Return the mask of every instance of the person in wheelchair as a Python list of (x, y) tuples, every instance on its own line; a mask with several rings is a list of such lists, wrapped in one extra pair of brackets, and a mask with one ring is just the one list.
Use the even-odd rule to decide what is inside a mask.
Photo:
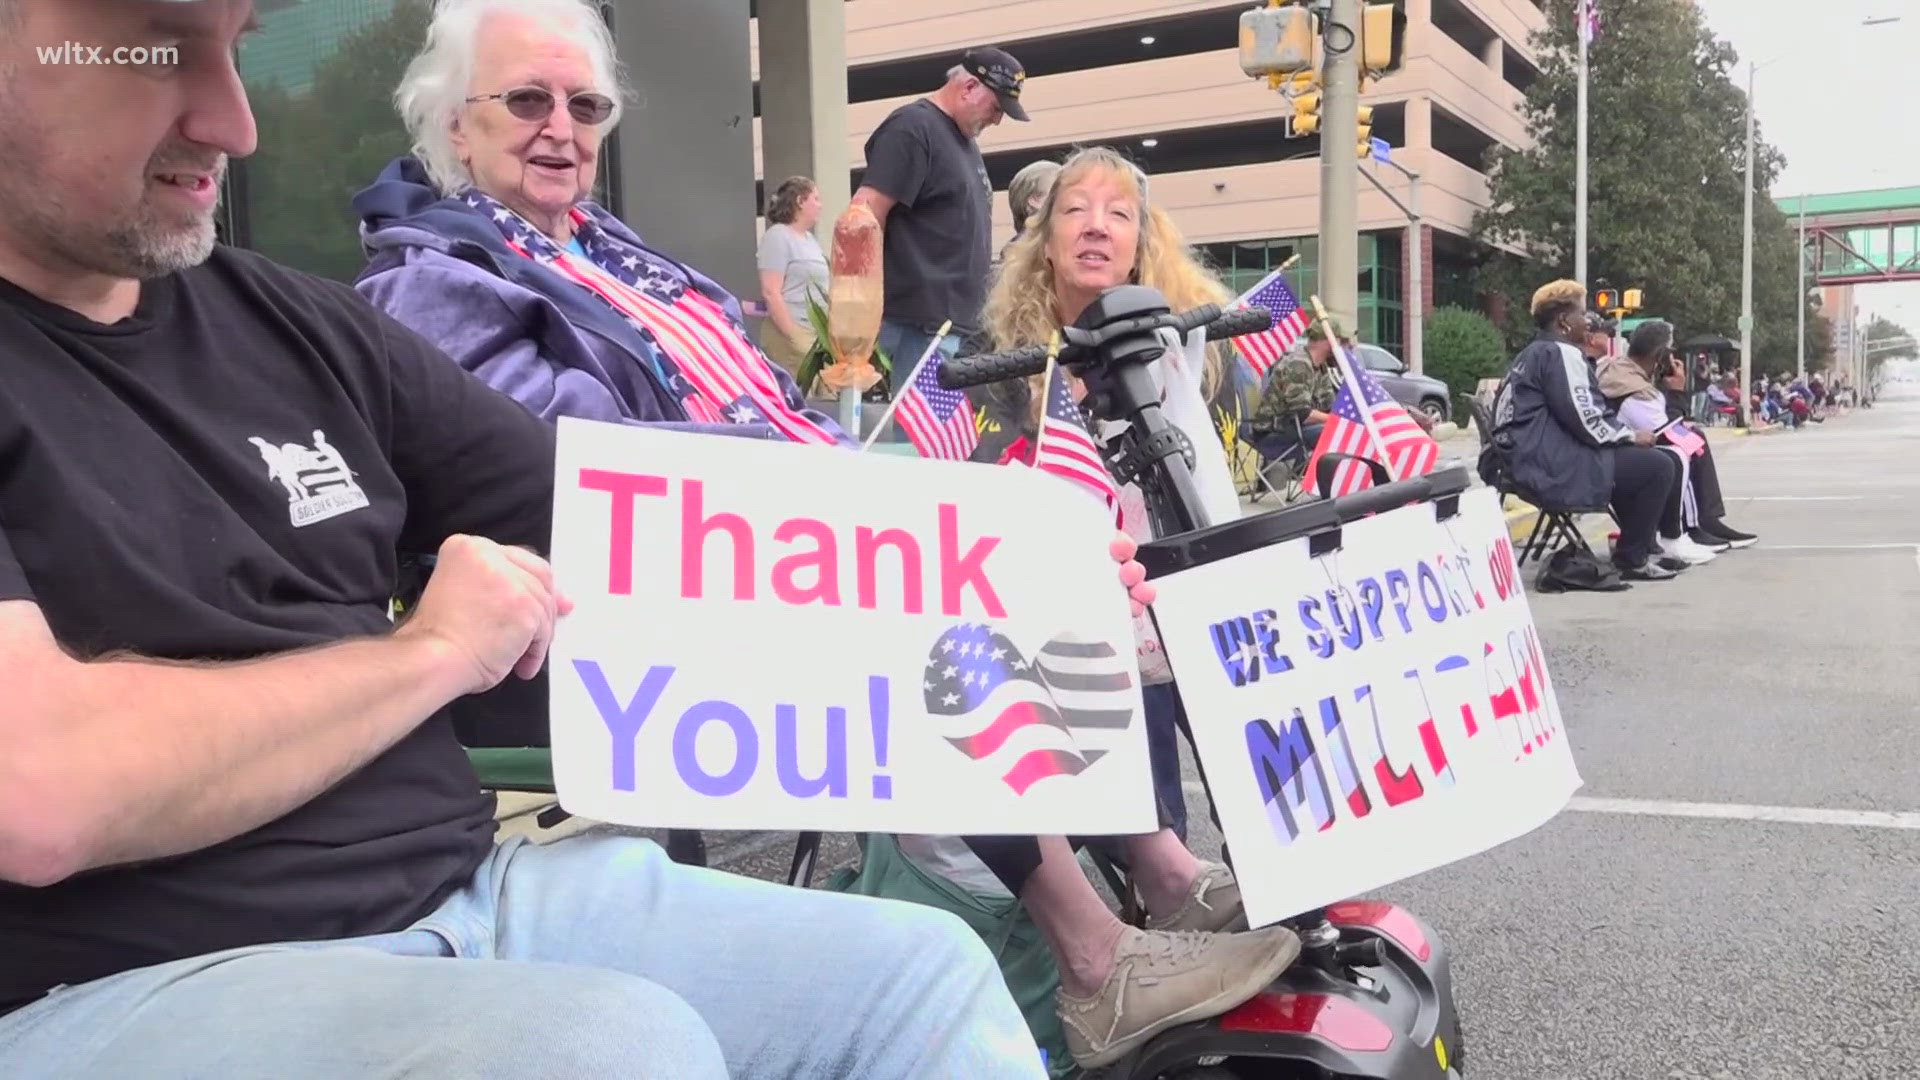
[[(1150, 746), (1159, 753), (1154, 772), (1163, 825), (1156, 833), (1124, 838), (1114, 856), (1128, 869), (1147, 911), (1146, 929), (1124, 925), (1092, 888), (1066, 837), (968, 837), (966, 842), (1029, 912), (1052, 948), (1062, 977), (1057, 1006), (1075, 1062), (1089, 1068), (1117, 1060), (1168, 1026), (1222, 1014), (1269, 984), (1298, 956), (1299, 940), (1284, 926), (1248, 931), (1237, 884), (1227, 866), (1199, 861), (1170, 827), (1182, 799), (1173, 728), (1186, 725), (1175, 688), (1165, 680), (1146, 687)], [(1069, 325), (1107, 288), (1135, 282), (1161, 291), (1175, 311), (1228, 299), (1227, 290), (1196, 263), (1168, 216), (1150, 201), (1148, 179), (1137, 167), (1108, 148), (1090, 148), (1071, 156), (1026, 231), (1010, 246), (982, 317), (996, 350), (1043, 344), (1060, 326)], [(1224, 350), (1207, 347), (1201, 330), (1184, 342), (1167, 335), (1168, 352), (1152, 367), (1169, 421), (1186, 433), (1194, 448), (1196, 485), (1214, 521), (1235, 520), (1241, 511), (1223, 446), (1206, 408), (1207, 389), (1220, 377)], [(1045, 389), (1039, 377), (1010, 387), (1024, 401), (1029, 432), (1007, 456), (1030, 464)], [(1122, 487), (1122, 527), (1141, 541), (1153, 538), (1139, 488)], [(1109, 424), (1092, 434), (1103, 443), (1118, 432)], [(1061, 498), (1083, 497), (1065, 486)]]
[[(496, 841), (495, 813), (446, 717), (449, 702), (540, 670), (566, 603), (540, 555), (551, 531), (555, 430), (347, 289), (215, 242), (216, 198), (227, 161), (255, 150), (256, 128), (235, 63), (254, 11), (250, 0), (6, 0), (0, 12), (0, 356), (9, 374), (0, 414), (0, 682), (0, 1077), (327, 1078), (377, 1075), (716, 1078), (808, 1076), (1041, 1078), (1041, 1059), (987, 947), (953, 915), (910, 904), (800, 890), (675, 865), (643, 838), (583, 834), (544, 845)], [(176, 44), (179, 58), (159, 73), (134, 65), (43, 65), (33, 54), (67, 40)], [(398, 552), (438, 551), (438, 570), (402, 624), (391, 621)], [(514, 0), (498, 7), (552, 13), (556, 5)], [(494, 93), (461, 80), (453, 97)], [(554, 78), (558, 93), (598, 92)]]

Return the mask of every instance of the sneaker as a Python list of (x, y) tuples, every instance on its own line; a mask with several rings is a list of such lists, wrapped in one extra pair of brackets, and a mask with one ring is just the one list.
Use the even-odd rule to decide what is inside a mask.
[(1655, 564), (1662, 568), (1677, 574), (1685, 571), (1691, 568), (1693, 564), (1689, 563), (1682, 559), (1666, 555), (1657, 555), (1652, 560)]
[(1664, 568), (1651, 558), (1638, 566), (1619, 565), (1621, 577), (1626, 580), (1651, 581), (1669, 580), (1678, 576), (1678, 572)]
[(1658, 537), (1657, 541), (1659, 553), (1697, 565), (1709, 562), (1715, 557), (1713, 552), (1695, 544), (1684, 535), (1677, 538)]
[(1152, 930), (1215, 932), (1236, 932), (1248, 929), (1241, 893), (1231, 869), (1221, 863), (1207, 863), (1193, 884), (1189, 896), (1180, 909), (1163, 918), (1148, 917), (1145, 928)]
[(1115, 951), (1115, 967), (1103, 985), (1088, 998), (1076, 998), (1060, 989), (1055, 999), (1068, 1047), (1076, 1063), (1086, 1070), (1117, 1062), (1157, 1034), (1176, 1025), (1221, 1015), (1265, 988), (1291, 965), (1301, 952), (1299, 938), (1283, 925), (1235, 934), (1152, 931), (1126, 927)]
[(1719, 539), (1735, 550), (1751, 546), (1759, 539), (1755, 534), (1748, 534), (1732, 528), (1721, 520), (1702, 523), (1702, 530)]
[(1722, 553), (1732, 548), (1730, 542), (1707, 532), (1704, 528), (1694, 528), (1687, 533), (1687, 538), (1697, 545), (1717, 554)]

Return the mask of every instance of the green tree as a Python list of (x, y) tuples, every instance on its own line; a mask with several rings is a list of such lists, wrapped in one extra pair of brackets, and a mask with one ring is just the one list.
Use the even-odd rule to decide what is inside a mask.
[(1447, 384), (1450, 397), (1455, 401), (1472, 396), (1480, 380), (1503, 375), (1509, 354), (1499, 329), (1482, 313), (1443, 305), (1428, 315), (1424, 327), (1424, 373)]
[(1920, 345), (1905, 327), (1883, 317), (1876, 316), (1869, 325), (1865, 336), (1866, 358), (1866, 384), (1870, 387), (1878, 382), (1882, 365), (1890, 359), (1920, 359)]
[[(1683, 337), (1706, 332), (1736, 336), (1741, 297), (1746, 97), (1730, 76), (1738, 60), (1732, 48), (1709, 31), (1696, 5), (1686, 0), (1608, 0), (1604, 32), (1591, 49), (1589, 168), (1589, 284), (1643, 288), (1646, 312), (1673, 321)], [(1524, 114), (1535, 143), (1524, 151), (1497, 147), (1489, 167), (1492, 206), (1475, 224), (1483, 240), (1522, 251), (1526, 259), (1495, 258), (1483, 270), (1482, 286), (1507, 297), (1510, 336), (1524, 338), (1526, 304), (1532, 289), (1549, 278), (1571, 276), (1573, 266), (1576, 112), (1575, 0), (1548, 0), (1549, 24), (1534, 40), (1543, 73), (1526, 95)], [(1758, 358), (1792, 358), (1798, 290), (1794, 233), (1768, 193), (1785, 159), (1762, 138), (1756, 142), (1755, 349)]]

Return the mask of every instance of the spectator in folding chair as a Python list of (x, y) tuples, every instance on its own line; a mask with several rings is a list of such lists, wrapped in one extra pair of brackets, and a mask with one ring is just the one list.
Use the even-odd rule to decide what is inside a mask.
[(1303, 479), (1305, 467), (1326, 423), (1335, 392), (1332, 348), (1322, 325), (1315, 322), (1267, 377), (1260, 398), (1249, 420), (1246, 438), (1261, 458), (1260, 474), (1269, 480), (1276, 465), (1284, 465), (1285, 483), (1274, 485), (1284, 489)]
[(1735, 537), (1750, 545), (1754, 538), (1723, 525), (1724, 508), (1716, 468), (1703, 435), (1687, 423), (1673, 396), (1662, 393), (1660, 383), (1672, 383), (1683, 374), (1671, 349), (1673, 325), (1655, 319), (1638, 327), (1631, 337), (1626, 355), (1603, 360), (1597, 372), (1601, 391), (1614, 406), (1619, 420), (1635, 430), (1657, 434), (1659, 444), (1680, 464), (1682, 482), (1670, 493), (1663, 515), (1658, 546), (1665, 555), (1693, 565), (1710, 561), (1716, 553), (1731, 549)]
[(1531, 311), (1541, 334), (1515, 357), (1495, 404), (1491, 442), (1503, 458), (1518, 494), (1546, 511), (1614, 510), (1622, 530), (1614, 559), (1624, 579), (1653, 581), (1671, 579), (1676, 573), (1656, 562), (1656, 534), (1670, 491), (1679, 481), (1679, 467), (1670, 455), (1653, 449), (1654, 436), (1628, 428), (1607, 412), (1594, 370), (1582, 354), (1588, 331), (1583, 284), (1563, 279), (1541, 287), (1532, 298)]

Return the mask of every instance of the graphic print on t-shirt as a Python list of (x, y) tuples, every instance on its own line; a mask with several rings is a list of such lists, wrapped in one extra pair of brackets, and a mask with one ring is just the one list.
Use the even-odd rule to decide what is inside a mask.
[(258, 449), (267, 466), (268, 480), (280, 482), (289, 497), (291, 523), (296, 527), (303, 527), (369, 506), (369, 501), (339, 451), (328, 443), (322, 430), (317, 429), (312, 432), (313, 448), (292, 442), (277, 445), (255, 435), (247, 440)]

